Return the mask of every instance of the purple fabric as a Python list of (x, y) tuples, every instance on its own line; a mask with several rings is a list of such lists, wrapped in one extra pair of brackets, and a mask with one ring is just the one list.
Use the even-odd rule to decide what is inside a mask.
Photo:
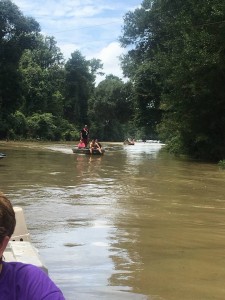
[(65, 300), (65, 299), (62, 293), (59, 289), (46, 274), (42, 270), (37, 267), (32, 265), (15, 262), (3, 262), (3, 266), (2, 271), (0, 275), (0, 300)]

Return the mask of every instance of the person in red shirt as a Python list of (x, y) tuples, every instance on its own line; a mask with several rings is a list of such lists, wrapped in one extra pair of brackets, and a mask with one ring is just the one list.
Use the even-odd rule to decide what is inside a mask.
[(78, 145), (78, 149), (81, 149), (86, 147), (85, 144), (82, 139), (81, 139)]

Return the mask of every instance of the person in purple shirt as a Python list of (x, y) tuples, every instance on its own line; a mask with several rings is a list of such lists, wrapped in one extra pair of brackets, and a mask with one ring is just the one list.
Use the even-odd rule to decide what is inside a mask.
[(10, 238), (14, 231), (16, 223), (15, 214), (11, 203), (4, 194), (0, 194), (0, 300), (65, 300), (64, 296), (60, 290), (48, 276), (39, 268), (35, 266), (30, 264), (26, 264), (18, 262), (6, 262), (2, 260), (3, 254), (5, 250)]

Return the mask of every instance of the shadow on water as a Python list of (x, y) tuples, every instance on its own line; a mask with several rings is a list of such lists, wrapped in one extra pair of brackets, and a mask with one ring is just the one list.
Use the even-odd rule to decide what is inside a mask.
[(34, 143), (1, 143), (1, 151), (7, 154), (7, 158), (0, 161), (1, 181), (1, 190), (7, 194), (14, 204), (24, 208), (28, 226), (34, 244), (38, 248), (48, 267), (50, 275), (63, 291), (67, 299), (146, 299), (155, 300), (224, 299), (224, 286), (223, 281), (225, 269), (224, 254), (225, 242), (224, 238), (225, 224), (224, 220), (225, 206), (224, 198), (225, 190), (224, 180), (225, 174), (214, 165), (196, 162), (172, 157), (163, 151), (160, 144), (137, 143), (133, 146), (125, 146), (121, 144), (107, 144), (105, 156), (93, 156), (72, 154), (72, 144)]

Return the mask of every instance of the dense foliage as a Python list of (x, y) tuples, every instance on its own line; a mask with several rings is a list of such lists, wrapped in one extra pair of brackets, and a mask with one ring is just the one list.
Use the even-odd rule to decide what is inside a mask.
[(177, 153), (184, 153), (203, 159), (217, 160), (225, 156), (225, 87), (224, 83), (225, 65), (225, 2), (218, 0), (197, 1), (191, 0), (184, 1), (180, 0), (158, 0), (154, 1), (144, 0), (141, 7), (133, 12), (129, 12), (125, 15), (123, 33), (120, 39), (123, 46), (132, 46), (132, 50), (123, 59), (124, 70), (134, 83), (136, 102), (138, 113), (144, 122), (156, 122), (161, 138), (167, 143), (170, 150)]
[[(114, 103), (113, 94), (117, 95), (120, 102), (116, 106), (124, 115), (119, 117), (114, 113), (110, 121), (111, 129), (102, 134), (102, 124), (105, 120), (97, 120), (94, 112), (90, 113), (92, 109), (92, 104), (98, 93), (95, 89), (96, 74), (101, 74), (102, 64), (100, 60), (94, 58), (88, 61), (78, 50), (71, 54), (71, 58), (65, 61), (54, 37), (46, 37), (40, 34), (40, 26), (34, 19), (24, 17), (20, 10), (9, 0), (0, 0), (0, 139), (18, 139), (73, 140), (79, 140), (81, 126), (88, 124), (92, 129), (93, 135), (109, 140), (116, 139), (123, 140), (123, 126), (126, 121), (129, 111), (122, 107), (122, 98), (125, 92), (121, 92), (125, 84), (118, 78), (113, 78), (120, 83), (120, 87), (109, 95), (105, 95), (104, 101)], [(96, 103), (99, 117), (105, 109)], [(95, 101), (100, 104), (101, 97)], [(107, 89), (103, 93), (107, 94)]]
[(71, 58), (65, 61), (54, 37), (46, 37), (40, 34), (40, 26), (34, 19), (25, 17), (10, 0), (0, 0), (0, 139), (18, 139), (78, 140), (80, 127), (87, 123), (91, 129), (92, 136), (104, 140), (122, 140), (127, 137), (148, 139), (159, 138), (167, 144), (170, 151), (177, 153), (184, 153), (201, 159), (220, 160), (225, 159), (225, 87), (224, 83), (225, 65), (225, 2), (218, 0), (186, 0), (144, 0), (139, 8), (132, 12), (130, 10), (124, 17), (124, 24), (120, 39), (121, 45), (130, 50), (120, 59), (124, 74), (130, 80), (125, 83), (118, 77), (109, 74), (98, 86), (95, 86), (96, 75), (103, 67), (101, 61), (97, 59), (87, 60), (78, 50), (71, 54)]
[(130, 116), (132, 116), (132, 104), (129, 98), (129, 84), (124, 84), (121, 79), (117, 77), (112, 75), (108, 75), (105, 80), (99, 83), (89, 101), (89, 107), (88, 114), (89, 118), (92, 122), (92, 132), (94, 136), (104, 140), (121, 140), (122, 136), (121, 137), (121, 133), (129, 135), (130, 133), (128, 129), (124, 128), (124, 124), (127, 124), (130, 119)]
[(25, 49), (33, 49), (36, 44), (36, 36), (40, 29), (38, 23), (33, 19), (24, 17), (17, 7), (11, 1), (5, 0), (0, 2), (0, 137), (4, 137), (5, 133), (9, 130), (9, 115), (21, 106), (21, 87), (20, 74), (18, 71), (18, 67), (21, 55)]

